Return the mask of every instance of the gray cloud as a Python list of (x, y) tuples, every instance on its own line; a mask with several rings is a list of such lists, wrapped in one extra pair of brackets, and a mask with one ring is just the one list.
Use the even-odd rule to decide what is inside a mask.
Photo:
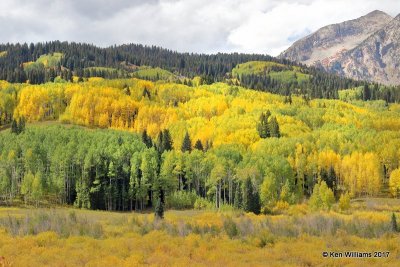
[(92, 43), (103, 46), (126, 43), (140, 43), (150, 45), (157, 45), (180, 51), (213, 53), (218, 52), (240, 52), (277, 54), (289, 46), (291, 42), (325, 25), (359, 17), (375, 9), (379, 9), (393, 16), (400, 12), (400, 6), (397, 0), (285, 0), (138, 0), (0, 0), (0, 42), (35, 42), (55, 40), (62, 40)]

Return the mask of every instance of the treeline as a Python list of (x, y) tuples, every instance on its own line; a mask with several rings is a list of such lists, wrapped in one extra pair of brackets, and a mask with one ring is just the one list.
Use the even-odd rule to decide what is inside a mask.
[[(225, 54), (221, 53), (214, 55), (180, 53), (154, 46), (147, 46), (132, 44), (102, 48), (87, 44), (79, 43), (72, 43), (55, 41), (51, 42), (32, 44), (4, 44), (0, 45), (0, 51), (7, 51), (5, 56), (0, 57), (0, 80), (6, 80), (12, 82), (21, 82), (24, 80), (22, 64), (26, 62), (35, 61), (42, 55), (58, 52), (63, 53), (60, 66), (74, 72), (83, 74), (85, 68), (94, 67), (108, 67), (129, 70), (135, 66), (148, 66), (159, 67), (184, 76), (191, 77), (198, 75), (202, 76), (206, 76), (215, 81), (223, 79), (227, 73), (231, 71), (233, 67), (240, 63), (255, 60), (273, 60), (288, 63), (288, 61), (275, 59), (269, 56), (264, 55), (232, 54)], [(62, 71), (59, 67), (57, 71)]]
[(315, 68), (310, 67), (308, 68), (303, 68), (302, 72), (310, 75), (310, 80), (298, 82), (297, 80), (293, 81), (282, 81), (272, 78), (270, 74), (258, 75), (242, 75), (237, 77), (237, 78), (242, 86), (260, 91), (273, 93), (288, 96), (292, 94), (302, 95), (310, 99), (318, 98), (333, 99), (339, 99), (339, 90), (350, 89), (350, 88), (363, 87), (363, 91), (362, 100), (384, 100), (389, 103), (400, 102), (400, 86), (386, 86), (375, 83), (371, 83), (363, 81), (359, 81), (323, 72)]
[(337, 198), (347, 191), (353, 196), (378, 195), (384, 179), (378, 157), (373, 153), (362, 153), (356, 152), (342, 157), (331, 150), (317, 151), (308, 151), (307, 146), (296, 144), (294, 152), (291, 148), (287, 158), (275, 153), (267, 155), (264, 148), (257, 151), (245, 151), (241, 146), (234, 144), (221, 145), (215, 148), (209, 144), (203, 145), (199, 140), (194, 143), (187, 132), (180, 148), (173, 150), (173, 141), (167, 129), (160, 132), (155, 141), (144, 132), (140, 135), (121, 132), (99, 130), (89, 131), (83, 128), (58, 126), (29, 127), (18, 133), (9, 132), (0, 134), (0, 197), (2, 202), (10, 204), (19, 198), (27, 204), (38, 205), (43, 202), (55, 204), (70, 204), (82, 208), (125, 211), (152, 208), (158, 202), (165, 206), (175, 208), (189, 208), (213, 205), (218, 208), (225, 204), (257, 213), (261, 212), (271, 212), (299, 201), (305, 196), (315, 195), (315, 186), (324, 184), (331, 199)]
[[(32, 127), (19, 134), (12, 132), (0, 136), (1, 157), (0, 162), (0, 193), (1, 201), (9, 204), (19, 198), (27, 204), (38, 204), (42, 202), (57, 204), (70, 204), (82, 208), (110, 210), (141, 210), (153, 207), (158, 200), (165, 205), (178, 207), (187, 205), (186, 201), (212, 202), (219, 208), (223, 203), (259, 213), (261, 206), (257, 185), (248, 177), (242, 181), (234, 176), (234, 170), (243, 157), (236, 146), (228, 146), (206, 151), (198, 140), (194, 147), (187, 133), (181, 150), (172, 151), (172, 140), (167, 129), (159, 133), (158, 139), (154, 141), (144, 132), (141, 136), (113, 131), (89, 131), (77, 128), (67, 128), (63, 126), (50, 126), (48, 127)], [(193, 207), (194, 203), (188, 203)]]
[[(210, 84), (217, 81), (222, 81), (230, 77), (230, 73), (234, 67), (241, 63), (252, 61), (270, 61), (285, 64), (284, 68), (276, 71), (290, 70), (294, 66), (301, 68), (302, 73), (310, 75), (310, 79), (305, 82), (290, 81), (284, 82), (274, 79), (267, 73), (263, 75), (243, 75), (238, 77), (242, 85), (249, 88), (284, 95), (288, 95), (293, 93), (305, 95), (309, 98), (323, 98), (338, 99), (338, 90), (352, 88), (360, 86), (369, 86), (372, 92), (370, 99), (382, 99), (388, 102), (396, 102), (400, 100), (400, 87), (389, 87), (354, 80), (327, 73), (316, 68), (297, 64), (284, 59), (279, 59), (266, 55), (232, 53), (228, 54), (220, 53), (213, 55), (186, 53), (180, 53), (158, 47), (133, 44), (100, 48), (90, 44), (53, 41), (44, 43), (30, 44), (0, 44), (0, 52), (6, 52), (0, 59), (0, 80), (6, 80), (10, 82), (24, 82), (28, 80), (32, 84), (39, 84), (47, 82), (53, 82), (55, 78), (59, 76), (66, 81), (72, 81), (73, 74), (81, 79), (85, 77), (101, 77), (109, 79), (126, 78), (130, 72), (138, 66), (146, 66), (159, 67), (181, 76), (192, 78), (200, 75), (204, 84)], [(43, 54), (62, 53), (61, 61), (55, 66), (49, 68), (39, 64), (34, 68), (24, 68), (23, 63), (34, 62)], [(104, 67), (100, 69), (94, 67)]]

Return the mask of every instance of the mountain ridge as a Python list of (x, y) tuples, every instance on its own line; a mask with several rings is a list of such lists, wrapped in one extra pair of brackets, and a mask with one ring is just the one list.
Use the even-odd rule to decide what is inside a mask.
[[(305, 37), (293, 43), (293, 45), (281, 53), (278, 57), (282, 59), (284, 58), (311, 66), (315, 66), (353, 79), (373, 81), (389, 85), (400, 84), (400, 76), (396, 75), (395, 68), (400, 64), (400, 58), (396, 56), (398, 54), (399, 38), (391, 38), (387, 36), (399, 36), (398, 29), (400, 26), (400, 14), (393, 18), (380, 10), (376, 10), (356, 19), (334, 24), (328, 25)], [(389, 52), (393, 56), (393, 60), (388, 57), (382, 58), (381, 51), (384, 55)], [(387, 68), (388, 65), (393, 67)], [(365, 57), (365, 60), (360, 59)]]
[(400, 15), (398, 15), (381, 29), (370, 36), (358, 46), (344, 54), (341, 58), (331, 63), (337, 66), (341, 65), (341, 70), (337, 71), (339, 74), (356, 79), (362, 79), (370, 81), (375, 81), (380, 83), (393, 85), (396, 84), (400, 84), (400, 72), (397, 70), (400, 65), (400, 45), (399, 41), (400, 37)]

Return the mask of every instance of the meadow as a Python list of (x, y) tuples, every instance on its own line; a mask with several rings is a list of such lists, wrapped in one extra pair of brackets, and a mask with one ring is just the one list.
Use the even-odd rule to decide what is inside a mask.
[[(329, 212), (311, 211), (305, 203), (292, 206), (285, 212), (279, 215), (256, 215), (232, 209), (220, 210), (170, 210), (166, 212), (164, 220), (156, 219), (153, 213), (124, 213), (82, 210), (65, 207), (32, 209), (12, 207), (0, 209), (0, 257), (2, 266), (206, 266), (368, 266), (398, 266), (400, 258), (400, 235), (392, 230), (391, 214), (395, 212), (399, 214), (400, 204), (399, 200), (375, 199), (360, 199), (352, 201), (352, 208), (345, 213), (339, 212), (336, 206)], [(376, 258), (326, 258), (321, 255), (325, 251), (343, 252), (347, 251), (370, 252), (380, 251), (389, 253), (388, 257)]]

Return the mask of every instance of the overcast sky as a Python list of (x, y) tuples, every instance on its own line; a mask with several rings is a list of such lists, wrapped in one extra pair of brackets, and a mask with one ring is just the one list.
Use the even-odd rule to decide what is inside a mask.
[(149, 45), (155, 45), (183, 52), (200, 52), (205, 53), (234, 52), (258, 53), (276, 55), (285, 49), (294, 41), (326, 25), (356, 18), (378, 9), (395, 17), (400, 11), (400, 0), (0, 0), (0, 42), (37, 42), (53, 40), (87, 42), (102, 46), (126, 43), (139, 43)]

